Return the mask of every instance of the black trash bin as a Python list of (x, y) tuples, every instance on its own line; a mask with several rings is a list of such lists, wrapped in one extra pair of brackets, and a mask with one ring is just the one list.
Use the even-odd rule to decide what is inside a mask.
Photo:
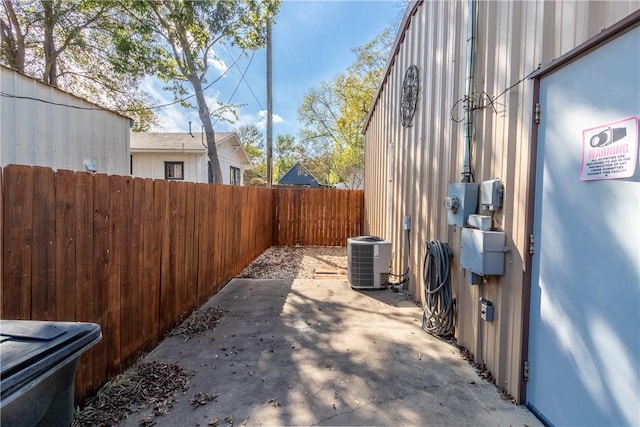
[(69, 426), (73, 419), (74, 389), (74, 379), (77, 365), (80, 355), (100, 341), (102, 337), (100, 326), (92, 323), (9, 320), (0, 320), (0, 423), (1, 427), (18, 426)]

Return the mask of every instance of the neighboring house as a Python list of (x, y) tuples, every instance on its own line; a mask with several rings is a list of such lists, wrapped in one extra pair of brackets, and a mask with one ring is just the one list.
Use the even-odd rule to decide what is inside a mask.
[[(206, 141), (203, 134), (177, 133), (154, 133), (142, 132), (140, 133), (131, 133), (131, 174), (135, 176), (159, 179), (182, 180), (194, 182), (211, 182), (208, 166), (209, 162), (207, 152)], [(244, 171), (252, 168), (252, 164), (239, 139), (237, 134), (233, 132), (216, 132), (216, 147), (224, 184), (242, 185)]]
[(346, 182), (341, 181), (335, 184), (332, 188), (339, 189), (345, 189), (360, 190), (364, 189), (364, 170), (359, 170), (352, 175), (350, 180)]
[[(549, 425), (640, 425), (640, 171), (638, 167), (638, 117), (640, 113), (640, 2), (636, 1), (419, 1), (409, 3), (365, 124), (365, 232), (393, 241), (393, 270), (398, 274), (410, 268), (409, 292), (423, 304), (428, 304), (423, 282), (423, 262), (428, 256), (427, 243), (435, 240), (447, 243), (452, 252), (450, 274), (455, 302), (456, 338), (495, 379), (496, 385), (530, 408)], [(474, 229), (464, 214), (483, 214), (475, 224), (491, 230)], [(483, 263), (490, 258), (504, 265), (501, 271)], [(488, 240), (502, 237), (491, 251)]]
[(0, 166), (11, 164), (18, 164), (50, 167), (54, 169), (87, 170), (110, 174), (125, 175), (129, 174), (129, 139), (131, 119), (12, 70), (0, 65)]
[(278, 182), (278, 185), (285, 186), (298, 186), (316, 188), (321, 186), (319, 182), (299, 160), (282, 176)]

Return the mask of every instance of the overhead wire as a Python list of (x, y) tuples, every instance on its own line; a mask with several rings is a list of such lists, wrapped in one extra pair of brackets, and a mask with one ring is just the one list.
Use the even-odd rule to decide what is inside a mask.
[[(488, 99), (488, 105), (491, 105), (496, 115), (498, 112), (495, 106), (494, 102), (512, 89), (526, 80), (539, 70), (540, 67), (538, 67), (506, 88), (495, 97), (490, 96), (486, 91), (481, 92), (480, 97), (486, 96)], [(455, 111), (460, 103), (466, 103), (469, 105), (473, 105), (474, 101), (479, 101), (473, 97), (465, 96), (457, 100), (453, 105), (450, 112), (450, 120), (456, 123), (461, 123), (465, 120), (454, 116)], [(471, 107), (472, 110), (480, 110), (488, 107), (484, 104), (477, 107)], [(464, 109), (468, 109), (470, 107), (465, 106)]]
[[(246, 74), (242, 74), (242, 78), (256, 101), (261, 109), (261, 110), (265, 110), (265, 109), (262, 105), (259, 99), (256, 95), (251, 86), (244, 76)], [(223, 45), (228, 54), (230, 55), (232, 59), (235, 59), (233, 55), (227, 47), (226, 45)], [(254, 53), (255, 55), (255, 50)], [(253, 54), (252, 57), (253, 59)]]
[[(111, 109), (103, 107), (86, 107), (60, 103), (39, 98), (34, 97), (11, 94), (1, 91), (0, 96), (15, 99), (30, 100), (47, 104), (81, 110), (98, 111), (106, 111), (122, 113), (146, 111), (154, 110), (163, 108), (183, 102), (196, 96), (196, 92), (190, 95), (173, 101), (169, 103), (148, 107), (124, 109)], [(203, 92), (222, 79), (236, 64), (246, 49), (243, 49), (241, 55), (219, 76), (202, 89)]]
[[(253, 60), (255, 54), (255, 50), (253, 52), (247, 65), (247, 66), (242, 74), (241, 78), (238, 82), (238, 83), (234, 89), (227, 102), (227, 104), (230, 104), (244, 78)], [(217, 116), (213, 124), (214, 126), (219, 120), (219, 116)]]

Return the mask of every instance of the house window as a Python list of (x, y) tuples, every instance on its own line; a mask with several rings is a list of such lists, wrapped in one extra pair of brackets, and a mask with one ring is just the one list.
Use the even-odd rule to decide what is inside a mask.
[(184, 162), (165, 162), (165, 179), (170, 180), (184, 180), (184, 176), (183, 172), (184, 168)]
[(231, 166), (230, 169), (230, 184), (233, 185), (240, 185), (240, 169), (236, 167)]

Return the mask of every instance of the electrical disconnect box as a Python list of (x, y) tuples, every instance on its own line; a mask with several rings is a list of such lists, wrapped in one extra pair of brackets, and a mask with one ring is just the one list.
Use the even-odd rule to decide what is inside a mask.
[(489, 231), (467, 228), (462, 228), (460, 264), (467, 271), (467, 282), (470, 284), (480, 284), (477, 276), (498, 275), (504, 275), (504, 263), (505, 253), (507, 249), (505, 246), (505, 233), (497, 231)]
[(411, 217), (412, 216), (408, 215), (403, 218), (403, 228), (406, 232), (407, 231), (411, 230)]
[(447, 211), (447, 223), (450, 225), (464, 226), (469, 215), (475, 213), (477, 209), (478, 195), (478, 184), (474, 183), (450, 183), (448, 187), (448, 194), (445, 200), (444, 206)]
[(482, 298), (480, 298), (480, 309), (481, 319), (491, 322), (494, 320), (494, 308), (492, 302), (486, 299)]
[(480, 194), (481, 192), (480, 200), (481, 208), (485, 210), (494, 211), (498, 210), (502, 207), (503, 193), (504, 192), (502, 182), (498, 179), (495, 179), (482, 182), (481, 187)]

